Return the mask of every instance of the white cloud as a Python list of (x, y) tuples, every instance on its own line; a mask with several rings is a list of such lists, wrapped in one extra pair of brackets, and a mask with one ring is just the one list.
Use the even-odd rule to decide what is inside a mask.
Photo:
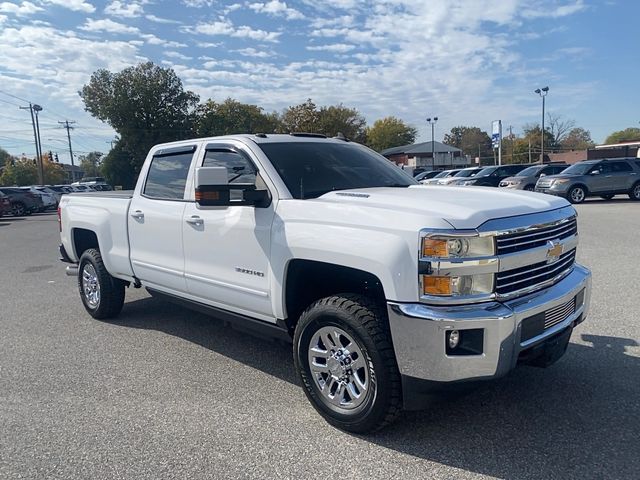
[(247, 48), (235, 50), (235, 52), (243, 56), (249, 57), (262, 58), (266, 58), (273, 57), (274, 53), (256, 49), (251, 47)]
[(96, 10), (94, 6), (90, 3), (83, 0), (41, 0), (45, 3), (50, 4), (69, 9), (69, 10), (90, 13), (94, 12)]
[(259, 13), (264, 13), (269, 15), (278, 17), (279, 16), (284, 17), (288, 20), (297, 20), (305, 18), (301, 12), (293, 8), (287, 6), (286, 2), (282, 2), (278, 0), (271, 0), (264, 3), (260, 2), (249, 4), (249, 8)]
[(306, 49), (310, 51), (325, 51), (330, 52), (343, 53), (348, 52), (356, 48), (354, 45), (348, 44), (338, 43), (340, 44), (332, 44), (312, 46), (307, 46)]
[(262, 30), (252, 28), (248, 26), (240, 26), (236, 27), (228, 20), (224, 20), (207, 23), (201, 23), (195, 27), (195, 31), (198, 33), (215, 36), (216, 35), (221, 35), (239, 38), (248, 38), (253, 40), (273, 42), (277, 42), (281, 32), (269, 32)]
[(158, 17), (154, 15), (148, 14), (149, 15), (145, 15), (145, 18), (153, 22), (164, 24), (179, 24), (182, 22), (175, 20)]
[(523, 17), (528, 18), (559, 18), (575, 14), (586, 9), (587, 8), (583, 0), (574, 0), (573, 2), (560, 4), (557, 1), (553, 0), (552, 1), (537, 5), (535, 9), (531, 7), (524, 9), (523, 13)]
[(174, 58), (186, 61), (192, 60), (193, 58), (182, 54), (178, 52), (174, 51), (166, 51), (165, 53), (164, 51), (164, 56), (171, 58)]
[(110, 15), (123, 17), (132, 18), (141, 16), (144, 12), (142, 5), (134, 2), (126, 4), (117, 0), (112, 2), (104, 8), (104, 13)]
[(196, 42), (196, 45), (200, 48), (215, 48), (220, 46), (221, 44), (222, 43), (206, 42)]
[(33, 14), (43, 10), (44, 9), (32, 3), (27, 1), (23, 1), (20, 5), (8, 2), (4, 2), (0, 3), (0, 12), (13, 14), (19, 16), (25, 16)]
[(215, 2), (215, 0), (183, 0), (183, 2), (182, 3), (188, 7), (197, 8), (208, 7), (212, 6)]
[(82, 30), (94, 32), (103, 32), (125, 34), (135, 34), (139, 33), (139, 29), (135, 27), (130, 26), (107, 19), (97, 20), (87, 19), (84, 25), (78, 28)]
[(171, 41), (160, 38), (152, 34), (140, 34), (140, 37), (145, 40), (148, 44), (155, 45), (160, 45), (165, 46), (171, 48), (184, 48), (188, 46), (187, 44), (175, 41)]

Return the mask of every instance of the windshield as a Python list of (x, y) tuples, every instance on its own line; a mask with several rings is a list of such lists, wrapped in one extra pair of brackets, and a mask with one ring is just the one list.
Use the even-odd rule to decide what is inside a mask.
[(490, 176), (498, 167), (494, 167), (496, 166), (492, 167), (488, 167), (483, 169), (478, 172), (475, 176), (480, 177)]
[(516, 176), (535, 176), (540, 170), (544, 168), (544, 166), (532, 166), (527, 168), (526, 168), (518, 173), (517, 174)]
[(450, 172), (449, 170), (444, 170), (446, 171), (442, 171), (433, 177), (434, 178), (443, 178), (448, 176)]
[(260, 147), (274, 166), (294, 198), (301, 199), (316, 198), (330, 191), (379, 187), (405, 187), (419, 184), (413, 178), (383, 157), (358, 144), (352, 143), (316, 142), (288, 142), (284, 143), (261, 143)]
[(562, 172), (562, 174), (579, 175), (583, 175), (587, 173), (590, 169), (594, 167), (595, 163), (578, 163), (569, 167)]
[(473, 169), (466, 170), (466, 169), (460, 171), (453, 176), (458, 177), (469, 177), (473, 176), (479, 172), (479, 170), (475, 169), (471, 170)]

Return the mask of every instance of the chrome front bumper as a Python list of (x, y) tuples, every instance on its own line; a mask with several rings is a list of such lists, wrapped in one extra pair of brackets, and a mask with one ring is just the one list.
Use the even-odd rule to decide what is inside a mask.
[[(573, 271), (561, 281), (551, 287), (529, 295), (502, 303), (496, 302), (462, 306), (435, 306), (388, 302), (388, 312), (392, 337), (399, 368), (402, 375), (416, 380), (443, 383), (496, 378), (504, 375), (516, 366), (520, 353), (540, 344), (586, 318), (588, 312), (591, 292), (591, 271), (575, 263)], [(535, 315), (565, 304), (578, 295), (584, 289), (584, 301), (565, 320), (548, 328), (536, 336), (521, 342), (523, 320)], [(481, 354), (461, 355), (447, 355), (445, 343), (447, 330), (483, 329), (483, 346)]]

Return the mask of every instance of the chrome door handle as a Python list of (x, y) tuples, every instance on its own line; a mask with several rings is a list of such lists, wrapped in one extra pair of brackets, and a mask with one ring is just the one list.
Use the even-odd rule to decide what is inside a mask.
[(204, 220), (201, 217), (194, 215), (184, 220), (191, 225), (200, 226), (204, 224)]
[(132, 214), (131, 212), (131, 217), (138, 220), (144, 219), (144, 213), (140, 210), (135, 210)]

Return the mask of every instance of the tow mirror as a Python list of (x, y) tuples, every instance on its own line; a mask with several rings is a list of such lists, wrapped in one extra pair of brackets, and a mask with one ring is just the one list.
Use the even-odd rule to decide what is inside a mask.
[[(227, 167), (200, 167), (196, 169), (196, 176), (195, 199), (199, 206), (249, 206), (264, 207), (268, 206), (270, 202), (270, 198), (268, 190), (257, 190), (255, 184), (245, 183), (228, 183), (229, 173)], [(234, 177), (237, 178), (237, 173), (234, 168)]]

